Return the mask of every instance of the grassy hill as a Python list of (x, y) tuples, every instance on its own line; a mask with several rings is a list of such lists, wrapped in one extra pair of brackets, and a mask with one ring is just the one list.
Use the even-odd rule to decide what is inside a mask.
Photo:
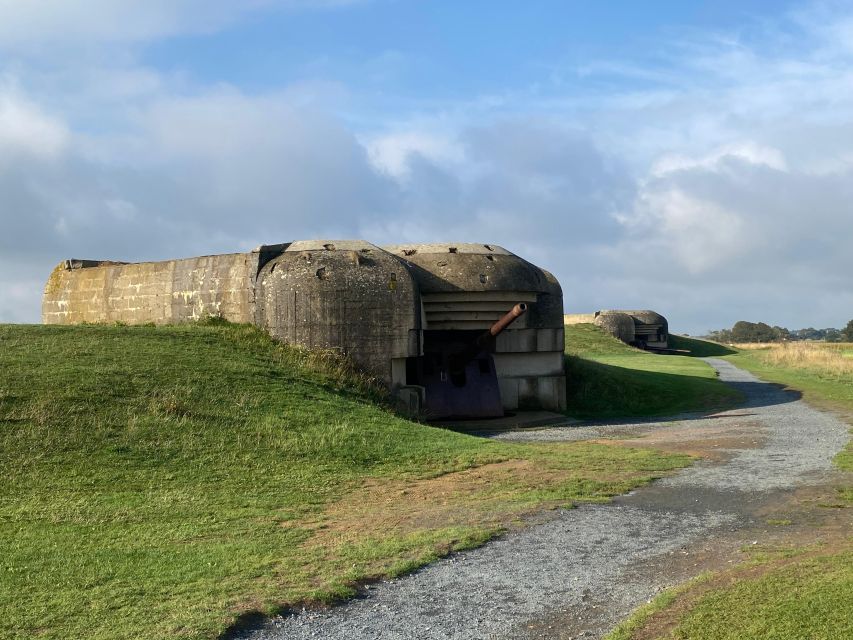
[[(598, 419), (671, 415), (682, 412), (705, 411), (731, 406), (742, 400), (740, 394), (718, 380), (713, 369), (705, 363), (688, 356), (655, 354), (630, 347), (592, 324), (566, 325), (566, 355), (568, 402), (568, 414), (585, 419)], [(693, 355), (721, 355), (719, 345), (687, 338), (677, 338), (673, 348), (690, 349)]]
[[(357, 581), (406, 571), (451, 550), (478, 544), (533, 509), (608, 499), (688, 462), (686, 457), (598, 444), (510, 445), (414, 423), (395, 416), (384, 406), (382, 394), (335, 357), (285, 347), (249, 326), (211, 324), (200, 326), (144, 327), (60, 327), (0, 325), (0, 589), (0, 638), (211, 638), (248, 613), (349, 595)], [(604, 357), (643, 362), (639, 355), (604, 353)], [(702, 385), (715, 382), (695, 372)]]

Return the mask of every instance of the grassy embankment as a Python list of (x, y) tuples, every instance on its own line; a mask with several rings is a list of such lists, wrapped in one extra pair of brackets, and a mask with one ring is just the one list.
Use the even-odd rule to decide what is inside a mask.
[(688, 463), (687, 457), (599, 444), (513, 445), (416, 424), (393, 415), (383, 406), (381, 394), (332, 357), (311, 354), (275, 343), (251, 326), (213, 325), (173, 327), (70, 327), (0, 326), (0, 592), (0, 638), (211, 638), (248, 612), (270, 612), (284, 606), (346, 596), (360, 580), (401, 573), (449, 551), (479, 544), (532, 509), (606, 499)]
[[(701, 640), (739, 640), (743, 638), (766, 638), (824, 640), (853, 637), (853, 614), (850, 609), (853, 590), (853, 536), (848, 536), (827, 548), (822, 546), (781, 549), (772, 554), (761, 550), (745, 565), (720, 574), (703, 576), (687, 585), (669, 591), (636, 612), (610, 635), (607, 640), (666, 638)], [(853, 417), (853, 344), (796, 343), (783, 345), (743, 345), (725, 358), (767, 380), (780, 383), (803, 392), (805, 400)], [(835, 457), (835, 464), (844, 471), (853, 472), (853, 442)], [(839, 489), (841, 503), (853, 508), (853, 486)]]
[[(582, 419), (597, 419), (662, 416), (695, 411), (710, 411), (734, 405), (743, 398), (740, 394), (719, 381), (713, 369), (705, 363), (685, 355), (661, 355), (643, 351), (630, 347), (591, 324), (566, 325), (566, 359), (569, 414)], [(673, 348), (690, 350), (694, 356), (723, 355), (732, 352), (712, 343), (684, 338), (673, 337)]]

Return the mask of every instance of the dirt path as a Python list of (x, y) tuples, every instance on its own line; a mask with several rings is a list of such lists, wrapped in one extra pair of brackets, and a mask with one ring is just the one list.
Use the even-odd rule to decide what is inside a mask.
[(683, 472), (604, 505), (588, 505), (554, 514), (548, 521), (508, 535), (477, 550), (454, 555), (407, 577), (373, 586), (351, 602), (329, 610), (271, 619), (262, 627), (235, 637), (257, 640), (318, 638), (331, 639), (437, 639), (597, 638), (662, 589), (709, 569), (722, 568), (737, 560), (744, 543), (766, 545), (829, 538), (850, 528), (849, 510), (820, 507), (831, 502), (840, 473), (832, 470), (831, 459), (849, 439), (847, 424), (798, 400), (798, 395), (763, 382), (725, 361), (709, 359), (723, 380), (741, 389), (749, 400), (738, 409), (709, 416), (654, 423), (568, 427), (501, 434), (499, 438), (517, 440), (594, 439), (617, 436), (620, 443), (702, 453), (706, 459)]

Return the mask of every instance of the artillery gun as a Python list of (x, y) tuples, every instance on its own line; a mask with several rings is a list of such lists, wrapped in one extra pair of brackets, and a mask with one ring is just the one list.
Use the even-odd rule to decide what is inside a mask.
[(425, 390), (424, 416), (430, 420), (446, 418), (486, 418), (503, 416), (504, 412), (494, 357), (497, 337), (528, 310), (528, 305), (522, 302), (515, 305), (485, 332), (469, 331), (446, 331), (447, 335), (425, 347), (423, 358), (418, 359), (418, 370), (413, 373)]

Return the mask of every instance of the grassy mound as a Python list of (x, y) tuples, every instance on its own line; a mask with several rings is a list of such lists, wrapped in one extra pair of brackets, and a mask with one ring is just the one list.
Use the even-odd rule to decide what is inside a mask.
[(733, 405), (742, 400), (740, 394), (719, 381), (713, 369), (708, 365), (691, 357), (655, 354), (630, 347), (591, 324), (566, 325), (566, 355), (568, 404), (568, 414), (585, 419), (597, 419), (670, 415), (684, 412), (712, 410)]
[(348, 595), (359, 580), (406, 571), (451, 550), (478, 544), (532, 508), (604, 500), (687, 463), (687, 458), (645, 450), (587, 444), (510, 445), (416, 424), (393, 415), (382, 405), (382, 394), (335, 357), (280, 346), (251, 326), (215, 325), (146, 327), (76, 327), (0, 326), (0, 623), (0, 638), (213, 638), (243, 614)]

